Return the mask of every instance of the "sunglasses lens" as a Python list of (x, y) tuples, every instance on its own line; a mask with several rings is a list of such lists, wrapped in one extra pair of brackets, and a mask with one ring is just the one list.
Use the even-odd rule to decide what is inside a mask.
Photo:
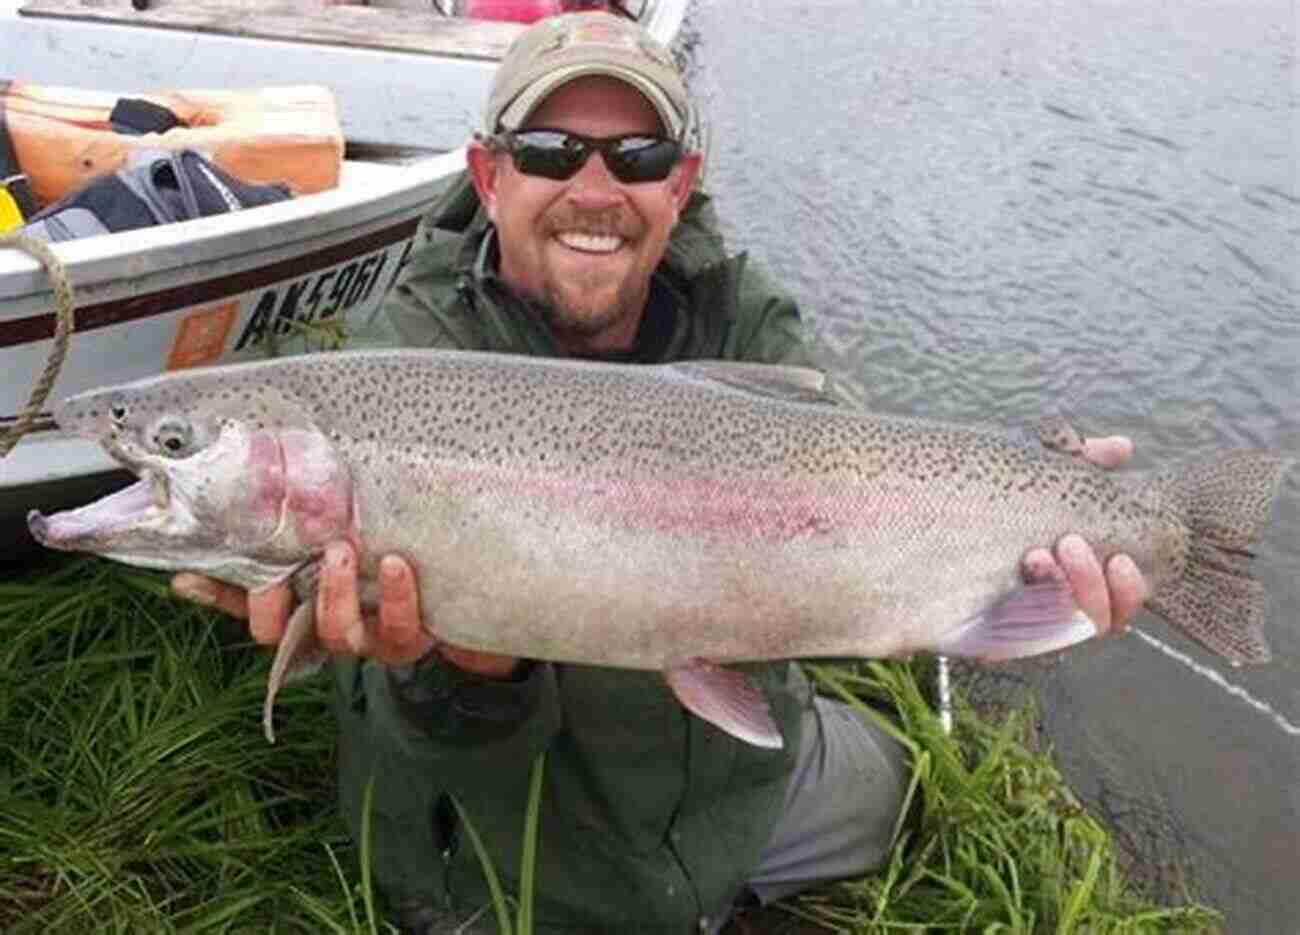
[(681, 156), (681, 146), (672, 141), (650, 136), (628, 136), (607, 140), (595, 140), (559, 131), (532, 130), (515, 133), (510, 136), (508, 146), (516, 169), (521, 173), (561, 181), (569, 179), (579, 171), (594, 149), (601, 151), (611, 172), (621, 183), (660, 181), (666, 178)]
[(675, 142), (653, 137), (625, 137), (616, 142), (612, 148), (606, 151), (608, 163), (613, 174), (621, 181), (629, 183), (660, 181), (666, 178), (680, 157), (680, 146)]
[(565, 180), (573, 176), (581, 167), (589, 151), (580, 141), (572, 141), (567, 134), (548, 131), (532, 131), (515, 135), (510, 149), (516, 169), (523, 174), (543, 177), (554, 180)]

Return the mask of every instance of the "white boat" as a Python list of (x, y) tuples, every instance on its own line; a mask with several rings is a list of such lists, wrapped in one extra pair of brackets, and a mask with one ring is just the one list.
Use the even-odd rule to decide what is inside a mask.
[[(131, 0), (0, 0), (0, 79), (131, 93), (177, 88), (241, 88), (320, 83), (334, 91), (347, 148), (339, 188), (262, 207), (175, 224), (60, 243), (54, 247), (76, 287), (76, 331), (56, 383), (32, 431), (0, 463), (0, 559), (27, 545), (25, 512), (83, 502), (125, 476), (96, 445), (59, 434), (49, 413), (54, 401), (81, 390), (147, 376), (175, 366), (222, 362), (263, 354), (265, 337), (325, 319), (357, 324), (372, 316), (397, 273), (441, 181), (464, 166), (462, 146), (472, 131), (498, 58), (523, 25), (448, 17), (433, 7), (319, 6), (273, 0), (137, 0), (146, 10), (135, 10)], [(52, 347), (54, 298), (39, 262), (15, 249), (0, 249), (0, 437), (22, 409)], [(645, 0), (626, 4), (665, 45), (672, 42), (682, 22), (685, 0)], [(393, 5), (417, 0), (371, 0)]]
[[(447, 151), (462, 144), (473, 130), (499, 57), (523, 27), (518, 24), (444, 15), (437, 10), (453, 0), (371, 0), (371, 5), (323, 5), (323, 0), (137, 0), (148, 9), (136, 10), (131, 0), (0, 0), (0, 78), (67, 87), (102, 88), (133, 93), (179, 87), (232, 89), (278, 85), (324, 85), (335, 91), (346, 140)], [(623, 4), (658, 40), (670, 45), (681, 27), (686, 0), (624, 0)]]

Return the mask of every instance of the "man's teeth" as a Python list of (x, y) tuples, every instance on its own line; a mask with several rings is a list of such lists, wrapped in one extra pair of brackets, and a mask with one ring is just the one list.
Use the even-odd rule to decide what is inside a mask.
[(623, 243), (623, 239), (615, 235), (602, 235), (571, 231), (558, 233), (557, 238), (563, 245), (572, 249), (596, 253), (611, 253), (618, 249)]

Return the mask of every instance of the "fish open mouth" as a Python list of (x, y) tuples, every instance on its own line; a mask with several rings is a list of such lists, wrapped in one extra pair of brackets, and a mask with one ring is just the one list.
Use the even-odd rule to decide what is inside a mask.
[(33, 509), (27, 516), (29, 530), (36, 541), (47, 547), (70, 550), (83, 549), (117, 533), (159, 523), (167, 517), (170, 505), (169, 486), (165, 476), (155, 471), (149, 471), (139, 480), (125, 488), (77, 509), (58, 512), (47, 516)]

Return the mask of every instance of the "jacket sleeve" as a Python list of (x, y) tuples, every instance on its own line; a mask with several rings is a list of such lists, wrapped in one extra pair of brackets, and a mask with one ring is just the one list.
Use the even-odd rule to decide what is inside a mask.
[(465, 299), (454, 264), (457, 248), (456, 239), (438, 231), (423, 239), (411, 252), (407, 264), (377, 311), (350, 343), (352, 347), (436, 347), (462, 349), (483, 349), (483, 338), (464, 308)]
[(807, 367), (817, 367), (798, 307), (792, 297), (772, 284), (766, 274), (743, 254), (737, 261), (736, 308), (735, 326), (730, 339), (727, 356), (739, 360)]

